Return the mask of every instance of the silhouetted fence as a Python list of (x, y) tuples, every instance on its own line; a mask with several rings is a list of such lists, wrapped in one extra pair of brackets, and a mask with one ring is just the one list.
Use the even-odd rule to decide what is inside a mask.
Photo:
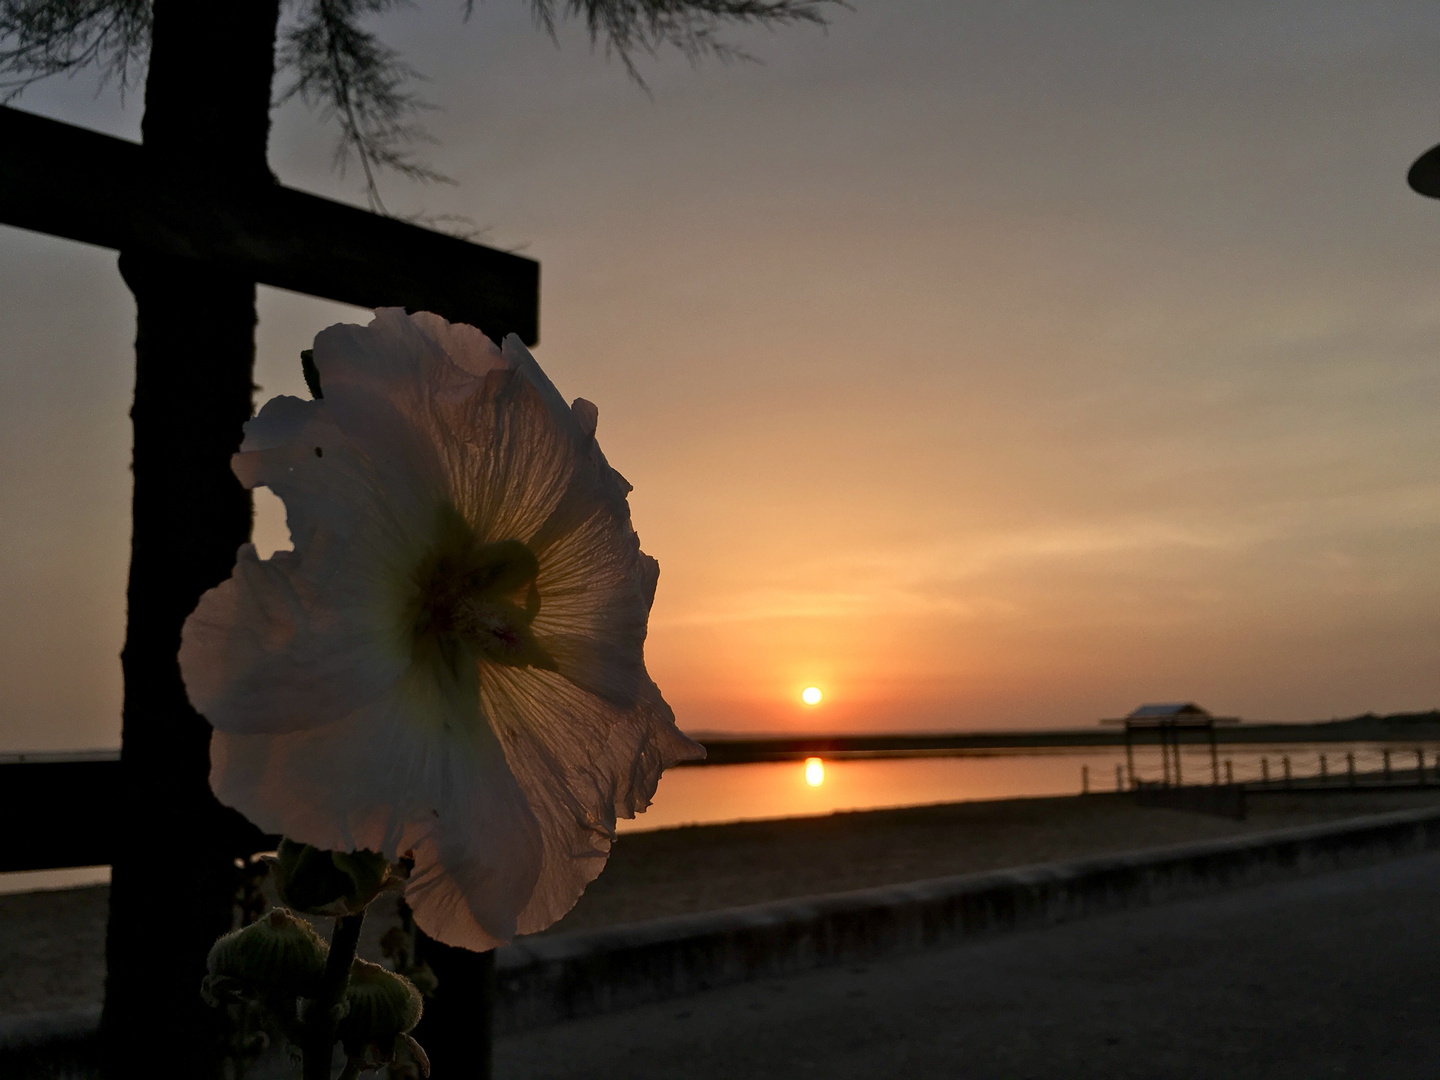
[[(1257, 792), (1290, 791), (1362, 791), (1440, 786), (1440, 748), (1430, 753), (1423, 747), (1401, 749), (1393, 748), (1334, 750), (1256, 755), (1247, 760), (1227, 757), (1208, 768), (1192, 771), (1193, 782), (1181, 783), (1181, 773), (1173, 768), (1153, 769), (1150, 777), (1132, 762), (1128, 768), (1116, 767), (1116, 790), (1149, 791), (1173, 788), (1235, 787)], [(1082, 767), (1082, 792), (1090, 790), (1089, 766)]]

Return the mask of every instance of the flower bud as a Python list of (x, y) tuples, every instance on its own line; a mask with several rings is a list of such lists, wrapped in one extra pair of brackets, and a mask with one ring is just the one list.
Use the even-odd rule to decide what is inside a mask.
[(274, 909), (258, 922), (226, 935), (215, 942), (207, 957), (207, 969), (212, 980), (232, 980), (259, 990), (278, 990), (303, 993), (319, 980), (325, 969), (327, 947), (310, 924), (293, 916), (285, 909)]
[(357, 959), (352, 966), (346, 997), (348, 1012), (340, 1023), (339, 1034), (348, 1055), (358, 1056), (370, 1047), (382, 1048), (384, 1060), (391, 1055), (397, 1037), (410, 1031), (419, 1021), (422, 1010), (422, 998), (415, 986), (407, 979), (392, 972), (380, 965)]
[(431, 1069), (428, 1056), (418, 1042), (408, 1034), (402, 1034), (396, 1040), (394, 1053), (387, 1070), (390, 1080), (422, 1080), (429, 1077)]
[(361, 912), (388, 883), (390, 866), (383, 856), (364, 850), (346, 853), (325, 850), (282, 838), (274, 864), (277, 890), (283, 902), (294, 909), (310, 914), (337, 917)]

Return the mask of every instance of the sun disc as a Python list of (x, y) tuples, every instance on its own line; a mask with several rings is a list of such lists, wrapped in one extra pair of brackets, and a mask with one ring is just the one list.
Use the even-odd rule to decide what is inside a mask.
[(823, 785), (825, 772), (823, 760), (817, 757), (810, 757), (805, 760), (804, 767), (804, 773), (806, 784), (814, 788)]
[(803, 702), (808, 705), (817, 705), (822, 699), (823, 695), (821, 690), (817, 687), (812, 686), (805, 688), (802, 692), (801, 697)]

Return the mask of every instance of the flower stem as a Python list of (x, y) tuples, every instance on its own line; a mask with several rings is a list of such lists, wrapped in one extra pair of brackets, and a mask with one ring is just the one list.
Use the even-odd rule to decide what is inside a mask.
[(303, 1080), (330, 1080), (333, 1050), (339, 1021), (338, 1010), (344, 1000), (364, 918), (364, 911), (357, 914), (342, 916), (336, 919), (325, 970), (319, 991), (312, 1004), (301, 1046)]

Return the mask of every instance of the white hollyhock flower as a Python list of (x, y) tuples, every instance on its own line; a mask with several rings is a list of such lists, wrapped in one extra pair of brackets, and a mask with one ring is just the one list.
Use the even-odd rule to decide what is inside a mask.
[(604, 866), (616, 820), (646, 808), (663, 768), (704, 752), (675, 728), (673, 715), (644, 669), (643, 644), (659, 567), (640, 550), (625, 499), (630, 486), (609, 466), (595, 442), (596, 407), (581, 399), (568, 407), (516, 337), (500, 350), (476, 329), (395, 309), (379, 311), (370, 326), (337, 325), (320, 333), (314, 347), (323, 398), (275, 397), (249, 424), (233, 469), (246, 487), (267, 486), (285, 502), (293, 547), (262, 561), (252, 545), (241, 547), (233, 577), (205, 594), (184, 628), (179, 660), (191, 700), (213, 725), (211, 785), (218, 797), (267, 831), (324, 848), (414, 855), (407, 896), (421, 928), (440, 941), (480, 950), (548, 925), (565, 913)]

